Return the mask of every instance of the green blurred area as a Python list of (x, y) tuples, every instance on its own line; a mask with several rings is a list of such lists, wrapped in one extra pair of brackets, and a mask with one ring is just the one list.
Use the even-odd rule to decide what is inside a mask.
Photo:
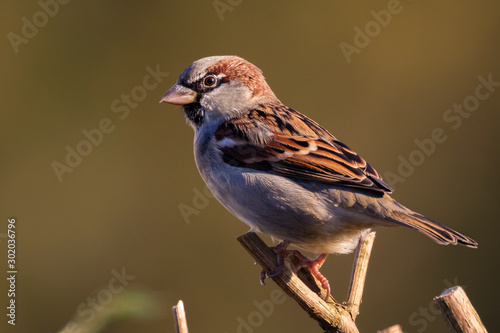
[[(16, 217), (17, 262), (16, 327), (7, 325), (3, 309), (0, 331), (17, 332), (58, 332), (73, 319), (93, 321), (80, 311), (97, 311), (87, 299), (121, 294), (109, 289), (114, 270), (134, 277), (123, 290), (139, 288), (155, 295), (155, 316), (122, 318), (105, 327), (105, 332), (174, 332), (170, 307), (183, 299), (191, 332), (245, 332), (243, 321), (252, 332), (320, 332), (319, 328), (291, 299), (276, 304), (269, 317), (256, 306), (269, 299), (276, 285), (259, 286), (259, 269), (235, 239), (248, 229), (206, 194), (192, 157), (193, 134), (178, 108), (157, 102), (189, 63), (204, 56), (236, 54), (261, 67), (272, 89), (283, 102), (315, 119), (371, 163), (383, 175), (398, 173), (402, 159), (422, 157), (404, 181), (396, 184), (394, 198), (408, 206), (479, 241), (479, 249), (438, 245), (409, 228), (378, 229), (358, 323), (360, 331), (373, 332), (397, 323), (407, 332), (446, 332), (444, 321), (430, 306), (431, 299), (450, 285), (462, 284), (490, 332), (500, 331), (497, 316), (500, 223), (497, 213), (500, 87), (495, 87), (472, 111), (451, 122), (444, 119), (453, 105), (472, 101), (481, 77), (500, 82), (500, 3), (493, 1), (376, 1), (366, 2), (214, 1), (70, 2), (63, 4), (44, 0), (53, 16), (44, 21), (39, 2), (4, 1), (0, 24), (4, 38), (0, 57), (2, 99), (0, 141), (2, 162), (0, 166), (0, 269), (7, 271), (6, 219)], [(335, 299), (345, 300), (352, 261), (352, 256), (331, 256), (321, 270), (330, 281)], [(67, 147), (87, 154), (58, 180), (53, 163), (66, 164)], [(415, 140), (426, 141), (438, 127), (447, 138), (428, 154), (419, 153)], [(40, 25), (32, 37), (14, 47), (9, 38), (23, 35), (23, 25), (34, 20)], [(0, 280), (1, 307), (7, 306), (7, 282)], [(354, 46), (361, 45), (347, 59), (340, 46), (342, 42)], [(86, 146), (83, 131), (94, 134), (96, 145)], [(95, 134), (104, 119), (108, 133)], [(179, 209), (188, 207), (195, 213), (186, 218)], [(367, 38), (356, 36), (358, 29), (368, 29)], [(130, 105), (121, 100), (131, 94)], [(161, 72), (154, 81), (151, 71)]]

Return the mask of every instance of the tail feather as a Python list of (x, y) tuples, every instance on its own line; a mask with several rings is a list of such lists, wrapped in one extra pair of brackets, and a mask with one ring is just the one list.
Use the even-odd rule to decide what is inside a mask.
[(477, 249), (478, 243), (469, 237), (462, 234), (448, 227), (431, 220), (422, 215), (409, 210), (404, 211), (395, 211), (391, 220), (396, 223), (416, 230), (428, 236), (441, 245), (453, 244), (454, 245), (458, 244)]

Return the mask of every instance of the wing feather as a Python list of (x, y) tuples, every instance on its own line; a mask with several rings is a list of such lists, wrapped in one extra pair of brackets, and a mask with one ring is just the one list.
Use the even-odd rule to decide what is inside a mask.
[(294, 110), (281, 105), (268, 106), (261, 105), (256, 109), (252, 110), (236, 119), (232, 119), (220, 125), (215, 134), (219, 149), (222, 153), (224, 162), (235, 166), (267, 171), (271, 173), (306, 182), (317, 182), (341, 186), (355, 187), (385, 193), (392, 193), (391, 187), (383, 181), (379, 173), (354, 151), (334, 137), (322, 127), (310, 119)]

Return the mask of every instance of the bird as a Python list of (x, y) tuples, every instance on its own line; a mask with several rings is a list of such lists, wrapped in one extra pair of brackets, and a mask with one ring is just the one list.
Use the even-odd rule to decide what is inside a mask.
[[(176, 83), (163, 95), (160, 102), (181, 106), (187, 122), (194, 130), (194, 157), (199, 173), (214, 196), (230, 213), (249, 226), (251, 231), (267, 234), (280, 243), (275, 248), (279, 263), (276, 273), (267, 275), (273, 277), (282, 272), (286, 255), (295, 254), (300, 258), (300, 267), (308, 267), (329, 295), (331, 286), (319, 270), (329, 254), (347, 254), (353, 252), (361, 236), (373, 227), (384, 226), (403, 226), (419, 231), (439, 244), (458, 244), (473, 248), (479, 245), (473, 239), (407, 208), (391, 197), (392, 189), (375, 169), (353, 150), (340, 141), (315, 121), (282, 103), (270, 88), (259, 68), (243, 58), (233, 55), (206, 57), (193, 62), (180, 75)], [(318, 254), (318, 258), (310, 259), (300, 253), (300, 250)], [(290, 244), (297, 250), (287, 250)]]

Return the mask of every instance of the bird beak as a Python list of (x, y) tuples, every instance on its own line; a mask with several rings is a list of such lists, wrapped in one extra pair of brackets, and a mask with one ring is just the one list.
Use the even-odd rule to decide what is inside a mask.
[(178, 84), (175, 84), (165, 93), (160, 101), (160, 103), (164, 102), (176, 105), (184, 105), (192, 103), (196, 101), (197, 93), (194, 91), (188, 88)]

